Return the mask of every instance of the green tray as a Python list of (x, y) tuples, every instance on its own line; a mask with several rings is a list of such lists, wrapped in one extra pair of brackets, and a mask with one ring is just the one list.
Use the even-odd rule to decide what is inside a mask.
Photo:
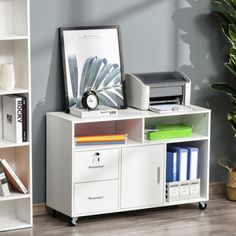
[(179, 123), (181, 124), (176, 124), (160, 125), (156, 126), (156, 130), (147, 132), (147, 139), (149, 140), (153, 140), (168, 139), (175, 138), (190, 137), (192, 134), (192, 126), (187, 124)]

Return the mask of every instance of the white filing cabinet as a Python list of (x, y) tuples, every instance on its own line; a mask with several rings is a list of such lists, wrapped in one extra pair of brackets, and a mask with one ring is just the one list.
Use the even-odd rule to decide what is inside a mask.
[[(69, 223), (75, 225), (78, 217), (92, 215), (148, 208), (190, 203), (201, 203), (199, 208), (206, 208), (205, 203), (208, 199), (209, 175), (209, 149), (210, 127), (210, 112), (208, 109), (192, 106), (192, 111), (176, 112), (169, 114), (159, 114), (147, 111), (141, 111), (130, 108), (124, 110), (120, 110), (118, 116), (91, 118), (84, 119), (61, 112), (52, 112), (47, 114), (47, 195), (46, 202), (47, 206), (70, 217)], [(166, 155), (167, 145), (171, 143), (190, 144), (199, 148), (199, 159), (198, 163), (200, 184), (200, 194), (191, 198), (179, 199), (172, 201), (166, 200)], [(170, 124), (172, 123), (185, 123), (193, 125), (193, 132), (191, 137), (151, 141), (145, 139), (145, 127), (157, 124)], [(86, 146), (76, 146), (74, 142), (74, 137), (80, 135), (107, 134), (109, 133), (127, 133), (128, 139), (126, 144)]]

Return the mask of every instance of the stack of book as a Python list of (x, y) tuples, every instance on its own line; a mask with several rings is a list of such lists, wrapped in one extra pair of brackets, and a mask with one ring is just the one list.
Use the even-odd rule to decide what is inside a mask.
[(118, 144), (125, 144), (127, 140), (127, 134), (105, 134), (103, 135), (94, 135), (80, 136), (76, 136), (75, 139), (75, 145), (78, 146), (95, 145), (101, 145)]

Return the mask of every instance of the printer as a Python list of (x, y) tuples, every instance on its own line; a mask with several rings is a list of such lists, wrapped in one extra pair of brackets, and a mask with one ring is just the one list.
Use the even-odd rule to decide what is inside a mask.
[(185, 106), (190, 105), (191, 83), (190, 79), (182, 73), (177, 71), (171, 72), (163, 72), (151, 73), (129, 74), (125, 75), (126, 90), (127, 102), (128, 106), (136, 108), (142, 110), (148, 110), (150, 106), (154, 105), (165, 104), (177, 104)]

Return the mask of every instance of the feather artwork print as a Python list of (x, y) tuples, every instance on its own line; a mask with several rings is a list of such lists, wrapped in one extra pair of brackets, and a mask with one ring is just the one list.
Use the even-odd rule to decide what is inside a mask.
[[(123, 93), (121, 79), (121, 71), (120, 66), (116, 63), (108, 63), (107, 58), (90, 57), (86, 59), (84, 63), (80, 80), (79, 90), (78, 87), (78, 77), (77, 80), (75, 76), (79, 77), (78, 76), (77, 65), (76, 59), (74, 56), (70, 56), (71, 59), (70, 66), (71, 83), (74, 100), (71, 100), (70, 104), (76, 104), (77, 107), (82, 107), (81, 102), (82, 97), (85, 92), (90, 90), (95, 91), (99, 99), (101, 105), (113, 107), (121, 107), (123, 104)], [(74, 90), (79, 91), (79, 96), (74, 96), (78, 94)], [(77, 68), (73, 68), (74, 65)], [(75, 85), (75, 88), (72, 87)], [(72, 80), (72, 76), (74, 77)]]

